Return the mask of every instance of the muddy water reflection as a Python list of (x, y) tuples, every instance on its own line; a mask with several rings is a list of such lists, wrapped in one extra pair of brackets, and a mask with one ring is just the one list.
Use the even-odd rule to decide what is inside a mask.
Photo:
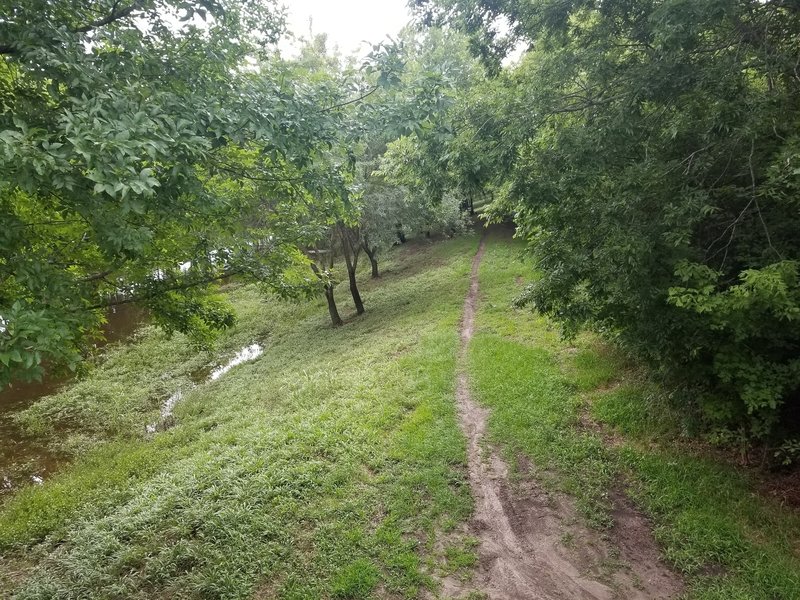
[(57, 468), (63, 458), (48, 448), (47, 440), (34, 436), (28, 435), (13, 422), (12, 415), (28, 407), (37, 399), (55, 393), (64, 382), (55, 378), (38, 383), (16, 384), (0, 393), (0, 494), (25, 483), (39, 483)]
[[(4, 493), (20, 486), (32, 483), (39, 484), (67, 460), (66, 456), (56, 451), (46, 437), (29, 435), (14, 422), (13, 416), (43, 397), (54, 394), (69, 381), (68, 377), (46, 376), (42, 382), (16, 383), (0, 391), (0, 499)], [(99, 347), (128, 338), (135, 332), (145, 319), (145, 311), (131, 304), (118, 306), (110, 310), (107, 316), (108, 321), (103, 330), (105, 339), (95, 345)]]
[[(215, 367), (207, 366), (192, 372), (190, 378), (192, 382), (191, 389), (200, 384), (217, 380), (237, 365), (254, 360), (263, 353), (263, 346), (257, 343), (244, 347), (226, 363)], [(146, 425), (146, 433), (152, 433), (172, 427), (174, 423), (174, 408), (183, 398), (183, 391), (180, 387), (176, 392), (169, 397), (162, 405), (160, 421)]]

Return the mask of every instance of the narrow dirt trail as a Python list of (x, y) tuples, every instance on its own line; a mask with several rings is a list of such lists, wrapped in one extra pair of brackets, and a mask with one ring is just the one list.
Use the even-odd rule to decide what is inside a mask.
[(475, 576), (468, 585), (449, 577), (443, 583), (442, 597), (464, 597), (470, 592), (483, 592), (492, 600), (631, 599), (671, 598), (679, 594), (682, 587), (679, 579), (664, 566), (646, 520), (627, 503), (614, 511), (615, 523), (611, 536), (619, 540), (612, 549), (601, 535), (582, 526), (568, 498), (547, 493), (532, 480), (513, 485), (509, 481), (509, 469), (497, 449), (490, 446), (485, 440), (489, 410), (478, 405), (472, 398), (467, 373), (467, 349), (474, 332), (476, 311), (479, 298), (479, 268), (486, 249), (485, 233), (472, 263), (470, 285), (463, 312), (456, 393), (461, 426), (467, 438), (469, 480), (476, 505), (469, 532), (479, 540), (479, 565)]

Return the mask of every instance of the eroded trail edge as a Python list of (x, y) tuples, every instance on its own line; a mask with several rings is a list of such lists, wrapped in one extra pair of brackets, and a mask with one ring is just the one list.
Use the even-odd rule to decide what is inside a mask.
[(479, 299), (479, 268), (486, 249), (486, 237), (484, 233), (472, 263), (469, 291), (465, 301), (462, 320), (456, 392), (461, 427), (467, 439), (468, 473), (475, 506), (469, 532), (479, 540), (479, 565), (474, 578), (466, 583), (448, 577), (443, 583), (442, 597), (464, 597), (477, 590), (492, 599), (524, 600), (557, 599), (669, 598), (678, 595), (682, 587), (679, 580), (663, 565), (645, 517), (632, 515), (629, 505), (621, 514), (625, 514), (614, 527), (623, 543), (612, 545), (605, 539), (616, 535), (604, 536), (581, 525), (569, 498), (546, 492), (530, 477), (515, 485), (510, 484), (508, 466), (498, 451), (485, 441), (489, 410), (477, 404), (472, 398), (467, 371), (467, 350), (474, 331), (476, 311)]

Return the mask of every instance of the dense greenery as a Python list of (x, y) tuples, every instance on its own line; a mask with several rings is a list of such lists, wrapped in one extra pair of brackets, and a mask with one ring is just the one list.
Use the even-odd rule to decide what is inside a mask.
[[(354, 275), (363, 248), (378, 274), (378, 254), (399, 238), (424, 230), (427, 234), (463, 230), (459, 200), (430, 198), (420, 189), (374, 174), (387, 144), (396, 138), (441, 129), (448, 91), (456, 88), (449, 71), (478, 71), (462, 40), (436, 32), (424, 43), (408, 31), (400, 44), (376, 46), (363, 67), (329, 53), (323, 35), (306, 41), (298, 57), (282, 58), (273, 44), (283, 32), (282, 13), (274, 3), (195, 0), (48, 2), (30, 0), (5, 9), (0, 40), (0, 165), (4, 174), (0, 187), (0, 213), (5, 227), (0, 235), (0, 382), (41, 377), (44, 365), (75, 368), (110, 304), (134, 301), (146, 306), (162, 328), (190, 334), (195, 342), (207, 345), (220, 330), (232, 326), (234, 314), (208, 291), (215, 281), (235, 274), (258, 281), (264, 290), (286, 298), (325, 292), (334, 326), (342, 323), (332, 292), (342, 270), (337, 264), (342, 257), (358, 313), (365, 310)], [(448, 66), (441, 53), (462, 44)]]
[(236, 319), (230, 308), (211, 294), (214, 282), (235, 275), (257, 280), (265, 291), (289, 298), (324, 292), (334, 326), (342, 323), (332, 291), (345, 270), (358, 314), (366, 310), (354, 275), (363, 249), (377, 277), (379, 256), (392, 244), (418, 233), (463, 232), (462, 202), (452, 194), (427, 194), (435, 177), (421, 179), (378, 171), (388, 144), (400, 137), (413, 149), (412, 136), (423, 143), (448, 131), (444, 116), (456, 89), (478, 81), (479, 66), (468, 54), (462, 37), (436, 32), (421, 37), (408, 30), (394, 47), (376, 46), (363, 68), (328, 52), (324, 35), (307, 40), (296, 58), (282, 58), (273, 44), (282, 32), (282, 14), (273, 3), (183, 1), (56, 3), (32, 1), (9, 6), (0, 38), (2, 61), (2, 179), (0, 199), (4, 228), (0, 242), (0, 383), (41, 377), (44, 369), (76, 368), (99, 331), (106, 307), (122, 302), (138, 302), (164, 330), (184, 332), (203, 347)]
[[(474, 202), (490, 200), (489, 219), (513, 217), (544, 275), (518, 299), (558, 318), (569, 336), (589, 324), (653, 366), (683, 406), (692, 406), (722, 441), (756, 439), (776, 447), (780, 460), (792, 460), (800, 411), (800, 182), (800, 74), (800, 10), (785, 0), (619, 1), (418, 0), (414, 4), (427, 30), (403, 32), (394, 44), (376, 46), (364, 66), (329, 52), (323, 35), (307, 41), (296, 58), (282, 58), (273, 44), (283, 32), (282, 11), (270, 2), (180, 1), (57, 3), (30, 0), (9, 6), (0, 31), (0, 217), (0, 382), (41, 376), (44, 365), (75, 368), (97, 334), (107, 305), (136, 300), (168, 331), (182, 331), (204, 346), (236, 317), (213, 292), (213, 282), (234, 274), (258, 281), (264, 291), (286, 298), (324, 293), (334, 326), (342, 323), (333, 293), (345, 277), (358, 314), (367, 310), (354, 275), (364, 254), (377, 278), (381, 255), (408, 236), (463, 232)], [(517, 65), (502, 65), (513, 48), (524, 51)]]
[[(491, 238), (479, 275), (483, 299), (478, 313), (476, 334), (470, 348), (470, 366), (477, 396), (493, 410), (489, 425), (492, 439), (505, 447), (509, 465), (520, 455), (531, 458), (536, 479), (549, 489), (565, 491), (575, 498), (580, 511), (589, 521), (601, 526), (609, 524), (614, 494), (624, 488), (654, 518), (654, 533), (669, 561), (685, 575), (688, 586), (686, 597), (699, 600), (788, 600), (800, 595), (800, 567), (796, 547), (800, 534), (800, 518), (795, 510), (763, 500), (749, 474), (698, 451), (684, 434), (683, 411), (671, 409), (664, 400), (664, 392), (630, 368), (621, 355), (586, 332), (566, 344), (547, 318), (540, 316), (532, 318), (526, 310), (509, 310), (510, 302), (530, 278), (530, 263), (520, 260), (524, 247), (521, 241), (511, 244), (495, 233)], [(604, 425), (602, 429), (586, 427), (592, 422)]]
[[(272, 287), (284, 288), (283, 271), (298, 260), (298, 241), (309, 236), (304, 200), (312, 193), (330, 196), (339, 184), (336, 172), (305, 169), (341, 134), (335, 114), (319, 108), (337, 102), (340, 91), (321, 86), (298, 89), (287, 77), (290, 67), (270, 58), (262, 46), (275, 41), (281, 30), (281, 15), (271, 3), (207, 2), (41, 2), (34, 0), (4, 7), (0, 67), (0, 158), (3, 175), (0, 191), (1, 233), (0, 304), (4, 334), (0, 339), (1, 383), (15, 375), (29, 378), (42, 374), (42, 360), (74, 366), (87, 334), (94, 331), (111, 294), (138, 298), (167, 327), (193, 333), (201, 341), (232, 322), (229, 310), (203, 293), (204, 284), (234, 272), (248, 272)], [(231, 188), (255, 182), (252, 193), (232, 193)]]
[[(387, 253), (383, 278), (371, 281), (367, 264), (358, 273), (372, 309), (342, 329), (328, 328), (321, 298), (292, 304), (263, 298), (256, 286), (235, 284), (221, 290), (239, 314), (239, 323), (222, 334), (217, 353), (193, 353), (182, 333), (169, 338), (147, 325), (132, 342), (109, 349), (106, 359), (81, 382), (35, 405), (20, 417), (28, 427), (56, 427), (75, 462), (41, 486), (28, 486), (0, 503), (0, 590), (10, 597), (243, 598), (417, 598), (437, 592), (436, 578), (456, 572), (468, 579), (476, 561), (474, 542), (459, 526), (470, 514), (464, 446), (453, 401), (458, 328), (476, 236), (434, 243), (418, 238)], [(491, 407), (490, 440), (503, 446), (511, 466), (524, 456), (534, 462), (537, 481), (546, 489), (575, 493), (582, 516), (601, 528), (609, 523), (609, 493), (624, 475), (629, 493), (650, 510), (666, 556), (686, 575), (689, 599), (795, 599), (800, 592), (797, 547), (800, 531), (797, 514), (758, 494), (757, 482), (738, 469), (696, 454), (681, 441), (679, 415), (653, 400), (650, 386), (627, 373), (618, 358), (588, 333), (566, 344), (548, 319), (511, 306), (511, 300), (530, 278), (531, 262), (520, 260), (524, 245), (495, 230), (489, 237), (480, 277), (481, 299), (468, 361), (477, 399)], [(144, 426), (158, 417), (160, 401), (203, 365), (219, 361), (255, 339), (265, 345), (265, 353), (214, 382), (187, 389), (171, 430), (146, 435)], [(584, 425), (586, 412), (615, 430), (615, 445)], [(580, 518), (564, 522), (564, 553), (572, 531), (580, 531)]]
[[(496, 75), (462, 97), (453, 119), (460, 124), (458, 135), (439, 156), (463, 167), (463, 149), (480, 158), (473, 169), (476, 183), (496, 196), (489, 212), (497, 219), (513, 214), (520, 236), (528, 241), (543, 275), (521, 298), (560, 320), (570, 334), (587, 323), (621, 342), (631, 353), (649, 362), (671, 385), (680, 404), (698, 406), (712, 425), (740, 429), (736, 436), (778, 441), (797, 429), (800, 397), (800, 143), (800, 74), (800, 12), (795, 2), (751, 0), (647, 0), (597, 1), (438, 0), (417, 3), (426, 21), (452, 24), (471, 34), (472, 46)], [(528, 49), (516, 66), (500, 70), (499, 61), (516, 44)]]
[[(83, 364), (82, 376), (13, 415), (13, 424), (63, 459), (57, 474), (18, 489), (6, 478), (0, 508), (0, 592), (20, 598), (416, 598), (440, 593), (444, 576), (460, 579), (470, 597), (478, 597), (476, 540), (468, 536), (470, 468), (455, 403), (457, 378), (489, 412), (486, 439), (466, 425), (467, 436), (506, 452), (510, 497), (517, 478), (577, 502), (559, 517), (564, 555), (585, 523), (612, 549), (617, 497), (628, 497), (653, 519), (655, 536), (692, 599), (800, 598), (799, 516), (763, 494), (771, 475), (739, 468), (688, 438), (700, 430), (748, 450), (757, 440), (764, 461), (800, 461), (800, 8), (795, 0), (413, 0), (420, 26), (374, 47), (363, 64), (331, 51), (324, 35), (302, 41), (295, 56), (283, 56), (275, 43), (285, 33), (283, 11), (274, 0), (0, 0), (0, 385)], [(486, 253), (480, 271), (474, 339), (459, 341), (458, 331), (477, 241), (471, 232), (476, 208), (487, 221), (514, 221), (484, 233)], [(133, 339), (90, 357), (108, 308), (135, 302), (150, 316)], [(218, 379), (209, 374), (244, 347), (260, 351)], [(621, 567), (612, 560), (589, 569), (608, 574)]]

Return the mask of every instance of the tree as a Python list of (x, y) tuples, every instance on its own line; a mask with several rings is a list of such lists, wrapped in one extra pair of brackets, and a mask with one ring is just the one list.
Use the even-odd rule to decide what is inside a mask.
[(387, 183), (397, 186), (403, 195), (403, 200), (397, 213), (405, 233), (414, 235), (440, 233), (452, 236), (465, 230), (468, 223), (465, 213), (463, 197), (456, 191), (448, 190), (450, 172), (439, 161), (435, 160), (435, 151), (420, 138), (401, 137), (390, 144), (381, 161), (381, 167), (378, 173)]
[(402, 33), (395, 49), (404, 66), (393, 86), (360, 104), (357, 116), (362, 132), (357, 156), (356, 183), (360, 196), (360, 219), (361, 245), (370, 260), (373, 278), (379, 275), (378, 256), (398, 241), (404, 243), (407, 236), (440, 232), (452, 235), (466, 227), (461, 212), (469, 206), (459, 192), (451, 193), (446, 189), (452, 180), (451, 163), (441, 157), (445, 142), (453, 137), (452, 110), (456, 96), (481, 78), (480, 67), (467, 51), (465, 38), (455, 33), (432, 30), (421, 33), (410, 29)]
[(340, 220), (336, 225), (336, 229), (345, 261), (348, 275), (349, 288), (355, 305), (357, 314), (363, 314), (365, 311), (364, 307), (357, 284), (356, 272), (359, 258), (362, 247), (362, 241), (360, 229), (357, 225), (350, 225)]
[(326, 300), (332, 324), (335, 327), (343, 326), (343, 322), (339, 314), (335, 299), (335, 287), (337, 282), (334, 276), (333, 269), (335, 256), (334, 249), (334, 233), (331, 229), (325, 239), (327, 243), (325, 248), (316, 247), (310, 252), (311, 256), (310, 268), (321, 283)]
[(324, 158), (341, 138), (342, 116), (336, 108), (348, 92), (323, 82), (298, 81), (299, 71), (268, 49), (282, 28), (282, 15), (271, 2), (242, 3), (231, 0), (190, 0), (63, 2), (25, 0), (4, 13), (0, 44), (0, 165), (3, 175), (0, 191), (0, 359), (0, 384), (13, 377), (34, 378), (42, 374), (42, 364), (75, 366), (87, 337), (97, 332), (106, 306), (120, 299), (146, 304), (162, 326), (192, 334), (202, 343), (233, 321), (229, 310), (206, 293), (213, 282), (231, 274), (244, 274), (283, 296), (294, 292), (295, 279), (285, 277), (286, 271), (307, 263), (302, 251), (326, 224), (315, 222), (309, 205), (340, 191), (347, 164)]
[(371, 264), (371, 276), (375, 278), (379, 277), (379, 256), (396, 243), (405, 241), (405, 235), (402, 224), (405, 218), (406, 206), (406, 192), (400, 187), (387, 184), (378, 176), (371, 172), (370, 181), (367, 185), (362, 198), (362, 205), (360, 222), (361, 244)]
[[(364, 77), (364, 71), (354, 69), (352, 65), (343, 63), (339, 57), (328, 55), (325, 36), (317, 36), (307, 42), (294, 64), (313, 84), (334, 91), (326, 111), (335, 113), (339, 119), (336, 139), (330, 141), (327, 152), (318, 157), (318, 164), (325, 164), (328, 172), (336, 174), (338, 179), (317, 190), (318, 197), (325, 200), (316, 209), (326, 226), (325, 238), (327, 242), (325, 253), (327, 272), (318, 265), (313, 270), (323, 282), (333, 326), (342, 325), (334, 299), (334, 280), (332, 276), (334, 258), (340, 254), (344, 259), (348, 276), (349, 287), (358, 315), (366, 311), (358, 288), (356, 272), (362, 247), (361, 234), (358, 221), (359, 206), (353, 184), (353, 180), (356, 169), (356, 158), (351, 146), (357, 145), (362, 134), (357, 113), (359, 103), (378, 89), (378, 84), (371, 85)], [(375, 47), (376, 53), (380, 53), (380, 47)]]
[[(587, 1), (444, 0), (424, 3), (432, 20), (444, 19), (472, 34), (474, 43), (490, 56), (494, 19), (506, 18), (510, 37), (531, 47), (519, 67), (504, 71), (474, 94), (468, 131), (460, 134), (488, 148), (496, 177), (486, 185), (498, 191), (490, 212), (498, 219), (512, 213), (520, 236), (528, 241), (543, 275), (526, 296), (537, 308), (560, 318), (570, 332), (586, 324), (606, 332), (653, 366), (716, 426), (744, 427), (752, 436), (766, 441), (786, 436), (800, 385), (800, 251), (798, 197), (800, 82), (797, 71), (800, 14), (791, 2), (754, 0), (597, 2)], [(483, 113), (495, 113), (484, 125)]]

